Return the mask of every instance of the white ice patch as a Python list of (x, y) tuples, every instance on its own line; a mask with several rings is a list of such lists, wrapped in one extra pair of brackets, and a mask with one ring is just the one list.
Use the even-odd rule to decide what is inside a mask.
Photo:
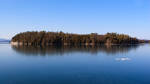
[(117, 58), (114, 60), (121, 61), (127, 61), (131, 60), (131, 59), (127, 57), (123, 57), (121, 58)]

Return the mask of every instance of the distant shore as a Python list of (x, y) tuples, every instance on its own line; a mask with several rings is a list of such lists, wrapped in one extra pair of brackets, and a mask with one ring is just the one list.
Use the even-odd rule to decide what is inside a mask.
[(12, 42), (9, 41), (0, 41), (0, 44), (8, 44)]

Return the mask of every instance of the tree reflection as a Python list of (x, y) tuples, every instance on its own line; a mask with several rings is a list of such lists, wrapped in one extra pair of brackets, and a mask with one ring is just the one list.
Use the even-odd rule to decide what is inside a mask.
[(49, 55), (47, 56), (62, 55), (68, 53), (76, 53), (74, 52), (84, 53), (82, 52), (87, 53), (95, 54), (99, 52), (100, 52), (108, 54), (126, 53), (133, 49), (135, 49), (139, 46), (137, 45), (113, 45), (109, 46), (111, 45), (107, 46), (105, 45), (102, 45), (98, 46), (12, 46), (12, 49), (18, 53), (24, 54), (28, 56), (32, 55), (33, 56), (38, 56), (38, 55), (42, 56)]

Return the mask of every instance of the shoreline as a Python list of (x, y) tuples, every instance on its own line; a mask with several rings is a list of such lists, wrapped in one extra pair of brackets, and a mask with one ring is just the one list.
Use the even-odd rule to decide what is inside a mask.
[(129, 44), (105, 44), (107, 43), (103, 44), (95, 44), (91, 43), (87, 44), (88, 43), (82, 44), (71, 44), (67, 43), (61, 44), (48, 44), (42, 45), (44, 44), (33, 45), (30, 43), (14, 42), (9, 42), (11, 45), (16, 46), (97, 46), (104, 45), (109, 46), (113, 46), (126, 45), (137, 45), (142, 44), (146, 44), (148, 43), (143, 43)]

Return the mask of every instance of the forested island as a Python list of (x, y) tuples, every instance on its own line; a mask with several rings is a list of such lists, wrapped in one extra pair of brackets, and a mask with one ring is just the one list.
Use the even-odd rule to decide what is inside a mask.
[(132, 37), (129, 36), (129, 35), (113, 33), (108, 33), (104, 35), (100, 35), (96, 33), (86, 34), (78, 34), (66, 33), (59, 31), (61, 32), (48, 32), (44, 31), (36, 32), (38, 31), (34, 31), (30, 32), (26, 32), (20, 33), (16, 35), (12, 38), (11, 43), (13, 45), (104, 45), (102, 44), (109, 45), (117, 45), (115, 44), (123, 45), (136, 44), (140, 43), (140, 40), (136, 38)]

